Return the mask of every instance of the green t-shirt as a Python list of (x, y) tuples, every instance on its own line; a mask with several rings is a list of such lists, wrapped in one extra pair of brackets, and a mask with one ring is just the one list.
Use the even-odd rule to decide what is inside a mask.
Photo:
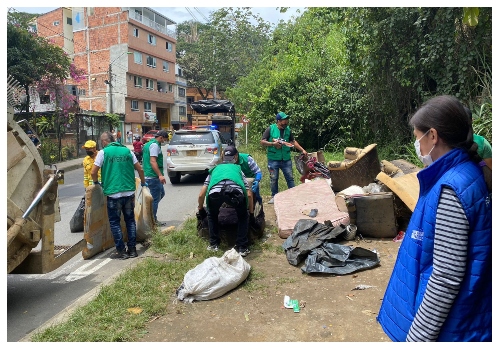
[(475, 134), (473, 134), (473, 141), (478, 145), (478, 149), (477, 152), (480, 157), (484, 159), (488, 159), (492, 158), (492, 148), (490, 143), (483, 137), (479, 135)]

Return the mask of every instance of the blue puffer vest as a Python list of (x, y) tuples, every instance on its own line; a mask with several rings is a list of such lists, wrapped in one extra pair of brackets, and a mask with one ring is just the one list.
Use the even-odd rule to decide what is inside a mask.
[(456, 193), (466, 214), (470, 228), (467, 268), (459, 293), (439, 334), (438, 341), (492, 341), (492, 210), (491, 199), (480, 167), (469, 159), (467, 153), (460, 149), (454, 149), (417, 174), (420, 186), (420, 195), (398, 254), (394, 269), (388, 284), (377, 319), (385, 332), (393, 341), (404, 341), (423, 298), (433, 267), (432, 263), (436, 212), (441, 190), (444, 185), (450, 186)]

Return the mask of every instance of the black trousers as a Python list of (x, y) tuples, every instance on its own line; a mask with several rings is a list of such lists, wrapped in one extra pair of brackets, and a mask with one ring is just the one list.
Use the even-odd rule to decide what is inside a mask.
[(220, 208), (224, 202), (225, 203), (232, 206), (236, 211), (238, 219), (238, 225), (236, 239), (236, 247), (240, 249), (248, 248), (248, 220), (249, 220), (246, 202), (244, 196), (242, 201), (239, 201), (237, 205), (231, 202), (230, 198), (223, 196), (220, 192), (216, 192), (208, 195), (208, 208), (207, 215), (209, 230), (209, 239), (210, 245), (220, 245), (220, 241), (218, 218)]

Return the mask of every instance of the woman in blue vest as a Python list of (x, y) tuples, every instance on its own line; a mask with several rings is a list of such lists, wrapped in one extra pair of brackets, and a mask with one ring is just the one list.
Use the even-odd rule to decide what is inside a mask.
[(416, 154), (426, 167), (417, 174), (420, 188), (419, 198), (404, 237), (377, 319), (388, 336), (394, 341), (492, 341), (492, 212), (491, 195), (480, 164), (481, 159), (476, 152), (477, 146), (473, 141), (472, 124), (459, 100), (451, 96), (438, 96), (426, 102), (409, 121), (414, 129)]

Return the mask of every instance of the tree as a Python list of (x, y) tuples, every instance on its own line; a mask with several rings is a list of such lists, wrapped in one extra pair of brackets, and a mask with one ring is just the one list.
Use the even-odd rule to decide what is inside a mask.
[(224, 93), (227, 88), (235, 85), (239, 78), (248, 74), (261, 58), (268, 41), (270, 30), (270, 24), (251, 12), (250, 8), (222, 8), (210, 14), (210, 23), (204, 24), (193, 22), (183, 22), (178, 28), (177, 62), (184, 68), (185, 75), (189, 85), (197, 88), (201, 95), (205, 97), (204, 93), (216, 86), (218, 92)]
[[(77, 80), (81, 80), (84, 72), (76, 69), (68, 56), (62, 49), (43, 38), (28, 30), (29, 26), (27, 17), (21, 14), (10, 14), (7, 26), (7, 73), (12, 76), (24, 87), (27, 98), (25, 103), (21, 106), (21, 111), (29, 112), (30, 100), (29, 88), (33, 87), (39, 90), (45, 89), (50, 86), (54, 88), (63, 86), (67, 76)], [(59, 92), (55, 91), (52, 92), (58, 94), (58, 99), (62, 102), (69, 98), (65, 94), (65, 90), (60, 87)]]

